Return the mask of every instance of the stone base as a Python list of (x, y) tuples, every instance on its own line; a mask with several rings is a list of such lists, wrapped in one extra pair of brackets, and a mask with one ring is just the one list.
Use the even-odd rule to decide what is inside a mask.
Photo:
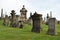
[(32, 30), (31, 31), (36, 33), (40, 33), (40, 28), (32, 28)]
[(48, 30), (47, 34), (50, 35), (55, 35), (56, 34), (54, 30), (52, 29), (48, 29)]
[(19, 28), (23, 28), (23, 27), (22, 23)]

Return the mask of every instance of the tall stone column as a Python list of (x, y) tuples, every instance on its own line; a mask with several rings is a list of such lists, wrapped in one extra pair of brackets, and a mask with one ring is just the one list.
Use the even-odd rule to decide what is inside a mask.
[(1, 19), (3, 19), (4, 18), (3, 13), (3, 7), (1, 10)]
[(54, 18), (50, 18), (49, 21), (48, 26), (48, 30), (47, 34), (51, 35), (55, 35), (55, 25), (56, 19)]
[(37, 14), (35, 11), (34, 15), (31, 16), (32, 18), (33, 23), (32, 32), (40, 33), (41, 29), (40, 31), (41, 27), (41, 19), (42, 15), (41, 14)]
[(10, 14), (11, 14), (11, 25), (12, 27), (16, 27), (16, 15), (14, 14), (16, 14), (14, 10), (12, 10)]

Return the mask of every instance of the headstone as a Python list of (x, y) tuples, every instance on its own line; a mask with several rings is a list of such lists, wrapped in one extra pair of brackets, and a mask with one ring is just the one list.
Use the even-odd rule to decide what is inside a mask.
[(20, 11), (21, 15), (20, 17), (21, 21), (23, 21), (25, 23), (27, 19), (27, 9), (26, 11), (24, 4), (23, 7)]
[(19, 29), (20, 25), (19, 27), (20, 16), (18, 15), (16, 15), (16, 27), (18, 27)]
[(16, 27), (16, 15), (14, 14), (16, 14), (14, 10), (12, 10), (10, 14), (11, 14), (11, 24), (9, 24), (13, 27)]
[(28, 20), (28, 24), (31, 25), (32, 25), (32, 17), (31, 19), (32, 13), (30, 13), (30, 16)]
[(48, 13), (47, 16), (46, 25), (48, 25), (49, 18), (50, 18)]
[(33, 23), (32, 32), (40, 33), (41, 29), (41, 21), (40, 21), (42, 17), (42, 15), (41, 14), (37, 14), (35, 11), (34, 15), (31, 16), (32, 18)]
[(4, 20), (3, 25), (8, 26), (9, 24), (9, 19), (8, 15), (5, 15), (5, 16)]
[(47, 34), (51, 35), (55, 35), (55, 25), (56, 19), (54, 18), (50, 18), (49, 21), (48, 26), (48, 30)]

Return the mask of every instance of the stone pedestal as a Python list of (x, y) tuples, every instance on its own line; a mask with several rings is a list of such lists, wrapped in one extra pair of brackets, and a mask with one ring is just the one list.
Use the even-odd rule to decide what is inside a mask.
[(33, 23), (32, 32), (40, 33), (41, 25), (41, 21), (40, 21), (42, 17), (42, 15), (41, 14), (37, 14), (35, 11), (34, 15), (31, 16), (32, 18)]
[(55, 35), (55, 20), (57, 19), (53, 18), (50, 18), (49, 21), (48, 26), (48, 30), (47, 34), (51, 35)]
[(21, 14), (20, 19), (25, 23), (27, 19), (27, 15), (26, 17), (27, 13), (27, 11), (24, 5), (23, 6), (23, 7), (20, 11)]
[(23, 28), (23, 22), (21, 21), (19, 21), (19, 28)]

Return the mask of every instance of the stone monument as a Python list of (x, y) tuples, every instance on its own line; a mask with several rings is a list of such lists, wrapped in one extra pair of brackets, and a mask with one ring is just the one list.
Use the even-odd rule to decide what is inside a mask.
[(32, 18), (33, 23), (32, 32), (40, 33), (41, 29), (41, 21), (42, 15), (41, 14), (37, 14), (35, 11), (34, 15), (31, 16)]
[(4, 20), (3, 25), (8, 26), (9, 24), (9, 19), (8, 15), (5, 15), (5, 16)]
[(46, 25), (48, 25), (49, 18), (50, 18), (48, 13), (47, 16)]
[(56, 28), (55, 24), (56, 20), (55, 18), (50, 18), (49, 21), (48, 26), (48, 30), (47, 34), (51, 35), (55, 35), (55, 26)]
[(27, 9), (26, 11), (24, 4), (23, 7), (20, 11), (21, 15), (20, 17), (21, 21), (25, 23), (27, 19), (26, 15), (27, 13)]
[(11, 14), (11, 24), (9, 24), (13, 27), (16, 27), (16, 15), (14, 14), (16, 14), (14, 10), (12, 10), (10, 14)]

